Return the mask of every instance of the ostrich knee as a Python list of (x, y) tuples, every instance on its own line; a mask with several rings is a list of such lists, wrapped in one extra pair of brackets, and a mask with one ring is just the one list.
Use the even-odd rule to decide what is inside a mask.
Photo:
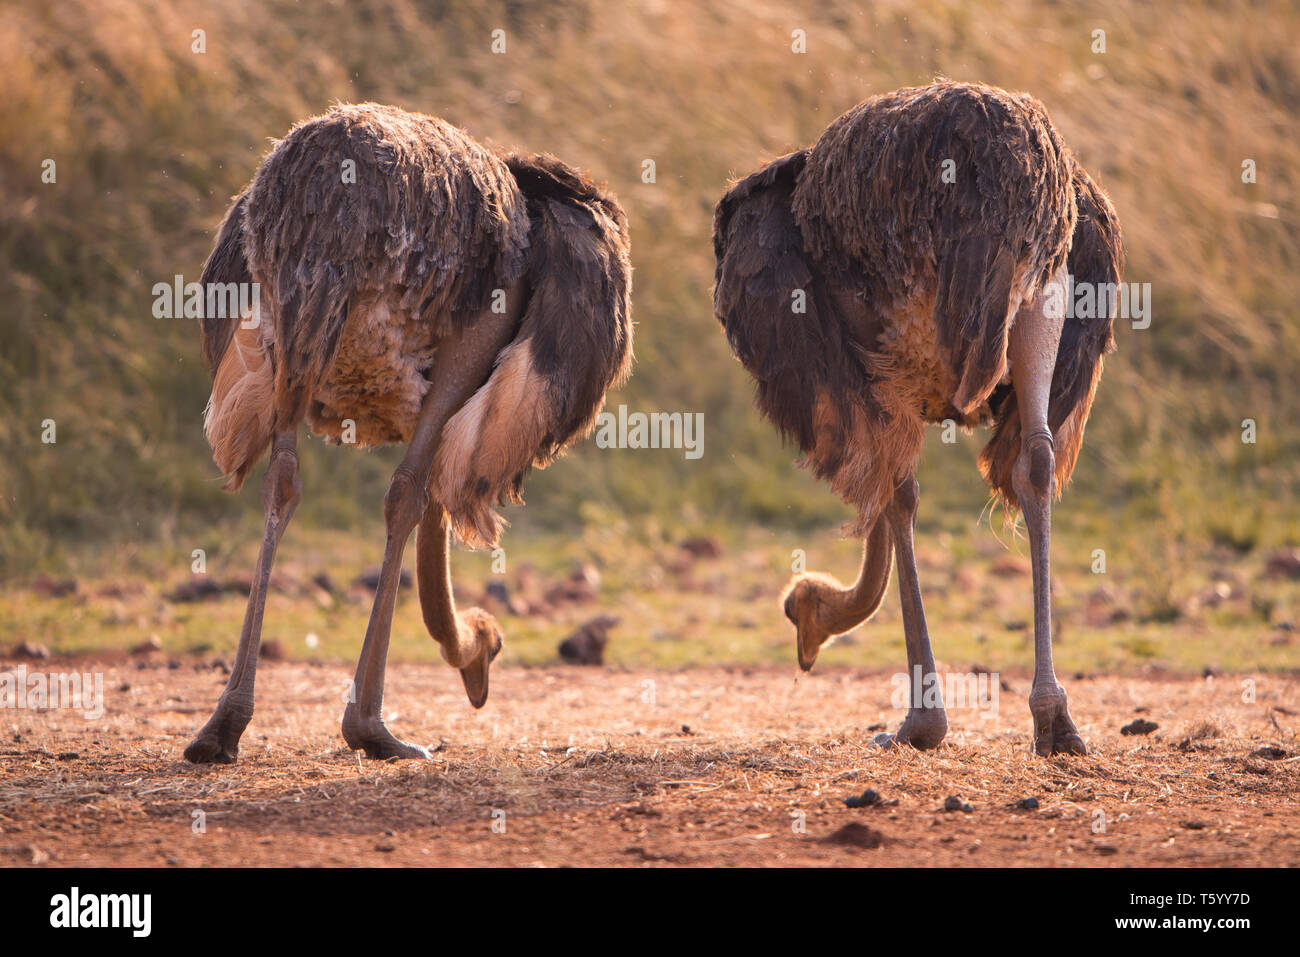
[(421, 520), (428, 506), (430, 498), (427, 481), (421, 481), (414, 471), (401, 464), (394, 473), (384, 499), (385, 522), (389, 538), (405, 541)]
[(1027, 522), (1036, 525), (1047, 520), (1046, 510), (1050, 505), (1054, 482), (1055, 462), (1053, 436), (1045, 429), (1040, 429), (1022, 440), (1022, 446), (1013, 470), (1013, 485)]
[(276, 443), (262, 483), (262, 500), (266, 519), (275, 523), (275, 532), (281, 531), (301, 500), (302, 488), (298, 456), (295, 449)]
[(888, 510), (890, 519), (896, 533), (900, 530), (900, 526), (904, 524), (910, 527), (914, 520), (919, 508), (919, 481), (913, 476), (909, 476), (900, 483), (896, 488)]

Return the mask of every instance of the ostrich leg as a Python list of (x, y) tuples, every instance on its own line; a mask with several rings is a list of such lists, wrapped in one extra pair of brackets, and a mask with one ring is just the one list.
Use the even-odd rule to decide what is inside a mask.
[(1013, 484), (1027, 525), (1032, 559), (1034, 604), (1035, 672), (1028, 703), (1034, 720), (1033, 750), (1040, 755), (1063, 753), (1086, 754), (1086, 748), (1069, 714), (1065, 690), (1055, 679), (1052, 654), (1050, 573), (1049, 568), (1051, 506), (1055, 467), (1053, 437), (1048, 425), (1048, 411), (1053, 372), (1064, 319), (1045, 314), (1042, 295), (1034, 303), (1023, 306), (1010, 331), (1008, 350), (1021, 427), (1021, 447), (1013, 472)]
[(184, 757), (194, 763), (234, 763), (237, 757), (239, 739), (252, 717), (254, 705), (254, 688), (262, 622), (270, 573), (279, 541), (301, 497), (301, 483), (294, 430), (275, 435), (269, 463), (262, 486), (265, 520), (264, 535), (249, 597), (235, 661), (227, 684), (212, 716), (185, 750)]
[(909, 476), (897, 488), (884, 516), (891, 528), (895, 544), (908, 664), (908, 680), (912, 696), (907, 716), (896, 734), (876, 735), (875, 742), (880, 745), (908, 744), (922, 750), (937, 747), (946, 734), (947, 724), (924, 613), (914, 550), (914, 523), (919, 501), (919, 485), (914, 476)]
[[(375, 598), (355, 676), (352, 699), (346, 707), (342, 724), (343, 737), (353, 750), (363, 749), (370, 758), (428, 758), (425, 748), (398, 740), (384, 726), (381, 713), (392, 618), (406, 542), (424, 514), (429, 502), (429, 478), (442, 429), (453, 414), (489, 376), (496, 357), (512, 336), (520, 313), (518, 308), (503, 314), (481, 313), (462, 333), (438, 344), (430, 377), (432, 386), (424, 401), (414, 435), (385, 495), (386, 544)], [(514, 303), (520, 297), (514, 289), (507, 300)]]

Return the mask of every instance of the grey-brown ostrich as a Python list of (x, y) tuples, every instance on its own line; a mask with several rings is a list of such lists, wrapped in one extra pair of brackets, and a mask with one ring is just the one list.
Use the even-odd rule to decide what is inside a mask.
[(233, 670), (214, 713), (184, 753), (193, 762), (233, 762), (251, 713), (261, 625), (274, 552), (301, 496), (295, 431), (305, 419), (314, 434), (364, 447), (391, 442), (410, 443), (385, 495), (386, 546), (372, 610), (342, 726), (346, 743), (373, 758), (428, 757), (426, 749), (397, 740), (384, 725), (381, 714), (391, 622), (406, 541), (417, 526), (417, 583), (424, 620), (448, 664), (460, 671), (468, 697), (476, 708), (487, 699), (489, 666), (503, 645), (494, 617), (479, 608), (456, 610), (447, 555), (450, 530), (471, 545), (495, 545), (502, 525), (492, 506), (520, 499), (521, 483), (530, 466), (545, 466), (573, 438), (589, 430), (609, 388), (627, 374), (631, 358), (627, 219), (614, 197), (552, 156), (492, 152), (441, 119), (374, 104), (342, 106), (300, 124), (277, 144), (227, 213), (201, 279), (205, 289), (228, 283), (260, 283), (261, 322), (206, 316), (202, 322), (202, 350), (215, 378), (205, 428), (217, 462), (235, 491), (269, 448), (270, 458), (262, 488), (265, 530)]
[(851, 532), (866, 539), (861, 572), (850, 588), (823, 574), (795, 576), (782, 597), (785, 614), (795, 625), (799, 664), (808, 671), (826, 639), (855, 628), (877, 610), (896, 558), (909, 669), (934, 696), (914, 697), (898, 734), (878, 736), (878, 743), (936, 747), (947, 731), (912, 548), (919, 489), (915, 475), (926, 423), (993, 424), (978, 465), (997, 497), (1024, 513), (1032, 554), (1036, 667), (1029, 699), (1037, 754), (1086, 752), (1052, 665), (1049, 565), (1050, 507), (1075, 465), (1105, 353), (1112, 347), (1113, 308), (1097, 319), (1062, 318), (1063, 282), (1068, 271), (1077, 283), (1117, 284), (1123, 259), (1115, 210), (1062, 142), (1038, 100), (983, 85), (943, 82), (870, 98), (834, 121), (813, 146), (782, 157), (732, 185), (715, 213), (715, 311), (738, 358), (757, 381), (758, 407), (805, 455), (803, 462), (859, 512)]

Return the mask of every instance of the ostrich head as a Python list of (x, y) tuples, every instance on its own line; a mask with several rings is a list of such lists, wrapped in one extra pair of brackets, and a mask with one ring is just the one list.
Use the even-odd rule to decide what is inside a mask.
[(495, 618), (482, 608), (472, 607), (460, 613), (460, 639), (455, 649), (449, 649), (445, 643), (440, 646), (442, 655), (448, 664), (459, 669), (467, 695), (473, 708), (482, 708), (488, 698), (489, 686), (489, 666), (502, 650), (504, 642), (503, 633)]
[(852, 629), (858, 622), (845, 614), (845, 588), (829, 574), (807, 573), (792, 580), (783, 592), (782, 599), (784, 614), (796, 626), (798, 661), (803, 671), (811, 670), (821, 646), (836, 635)]

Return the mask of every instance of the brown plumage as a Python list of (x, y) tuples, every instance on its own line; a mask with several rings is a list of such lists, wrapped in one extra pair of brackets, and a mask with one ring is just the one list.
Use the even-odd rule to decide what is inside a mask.
[[(203, 351), (216, 379), (206, 429), (217, 463), (237, 490), (277, 432), (306, 420), (315, 433), (338, 442), (352, 419), (358, 448), (411, 440), (437, 343), (491, 306), (494, 290), (508, 290), (522, 279), (529, 300), (517, 336), (499, 360), (498, 373), (447, 427), (434, 479), (460, 536), (470, 544), (495, 544), (501, 526), (491, 507), (499, 501), (516, 501), (527, 468), (546, 465), (571, 438), (588, 430), (608, 388), (627, 374), (631, 353), (627, 220), (615, 199), (552, 156), (493, 153), (441, 119), (374, 104), (342, 106), (298, 125), (278, 143), (226, 215), (201, 282), (259, 282), (264, 320), (256, 330), (240, 330), (237, 317), (203, 319)], [(344, 183), (343, 162), (355, 163), (355, 182)]]
[[(994, 424), (978, 466), (995, 493), (1011, 508), (1024, 508), (1035, 549), (1035, 581), (1045, 581), (1050, 498), (1066, 485), (1075, 464), (1105, 353), (1112, 347), (1112, 317), (1052, 319), (1043, 303), (1068, 271), (1077, 283), (1117, 283), (1123, 262), (1115, 210), (1059, 138), (1042, 104), (1032, 97), (978, 84), (943, 81), (870, 98), (833, 121), (815, 144), (771, 162), (733, 185), (716, 207), (713, 240), (717, 261), (714, 308), (736, 355), (756, 380), (758, 407), (805, 455), (804, 463), (859, 512), (849, 531), (866, 539), (862, 575), (851, 589), (815, 572), (792, 581), (783, 604), (799, 631), (799, 661), (808, 669), (825, 639), (855, 627), (880, 605), (893, 547), (900, 567), (910, 665), (933, 667), (912, 557), (911, 526), (918, 498), (914, 475), (927, 423)], [(1051, 672), (1046, 589), (1036, 595), (1036, 649), (1047, 670), (1036, 680), (1037, 747), (1060, 751), (1081, 748)], [(915, 706), (898, 738), (929, 747), (941, 740), (947, 723)]]
[[(1056, 438), (1056, 489), (1059, 496), (1072, 474), (1082, 443), (1084, 432), (1102, 370), (1102, 357), (1114, 348), (1112, 315), (1088, 318), (1074, 317), (1064, 323), (1052, 381), (1048, 423)], [(1077, 219), (1066, 267), (1077, 283), (1089, 283), (1096, 286), (1120, 283), (1124, 260), (1119, 221), (1110, 200), (1070, 155)], [(1004, 504), (1010, 506), (1017, 501), (1011, 474), (1020, 449), (1020, 427), (1013, 383), (998, 386), (988, 402), (995, 420), (994, 433), (980, 454), (978, 469)]]
[(629, 239), (626, 218), (613, 196), (553, 156), (490, 151), (441, 119), (374, 104), (338, 107), (298, 125), (273, 149), (227, 214), (202, 275), (203, 284), (255, 283), (260, 291), (260, 317), (203, 317), (203, 352), (215, 379), (204, 426), (217, 463), (235, 490), (270, 447), (271, 455), (262, 489), (266, 520), (262, 548), (232, 676), (215, 712), (184, 753), (192, 762), (233, 761), (253, 708), (253, 684), (270, 568), (281, 536), (301, 496), (295, 433), (303, 420), (319, 436), (364, 447), (391, 442), (408, 443), (383, 503), (388, 542), (342, 732), (349, 745), (376, 758), (429, 756), (424, 748), (395, 739), (381, 721), (386, 658), (404, 548), (418, 526), (416, 571), (423, 617), (446, 662), (459, 670), (470, 702), (480, 708), (487, 700), (489, 668), (504, 640), (493, 616), (479, 608), (456, 610), (451, 584), (447, 541), (452, 530), (471, 545), (494, 545), (502, 528), (493, 506), (518, 500), (527, 470), (545, 465), (592, 425), (608, 389), (627, 375), (631, 360)]
[[(1033, 297), (1079, 246), (1069, 264), (1077, 279), (1117, 281), (1121, 256), (1115, 212), (1060, 140), (1041, 104), (1031, 97), (976, 84), (941, 82), (870, 98), (832, 122), (814, 145), (776, 160), (732, 185), (714, 212), (715, 310), (737, 355), (757, 380), (759, 408), (806, 454), (806, 464), (861, 512), (852, 532), (865, 533), (920, 452), (924, 424), (951, 419), (966, 426), (989, 422), (1013, 394), (1006, 377), (1007, 335), (1019, 304)], [(1053, 416), (1086, 418), (1092, 392), (1078, 384), (1099, 374), (1101, 356), (1111, 345), (1109, 318), (1068, 322)], [(1006, 495), (1018, 441), (1010, 424), (986, 448), (984, 468), (995, 490)], [(1059, 457), (1058, 490), (1067, 482), (1077, 451)], [(807, 313), (791, 311), (792, 290), (805, 291)], [(1085, 197), (1089, 214), (1076, 232), (1077, 196)], [(954, 160), (955, 183), (941, 183), (944, 159)]]

